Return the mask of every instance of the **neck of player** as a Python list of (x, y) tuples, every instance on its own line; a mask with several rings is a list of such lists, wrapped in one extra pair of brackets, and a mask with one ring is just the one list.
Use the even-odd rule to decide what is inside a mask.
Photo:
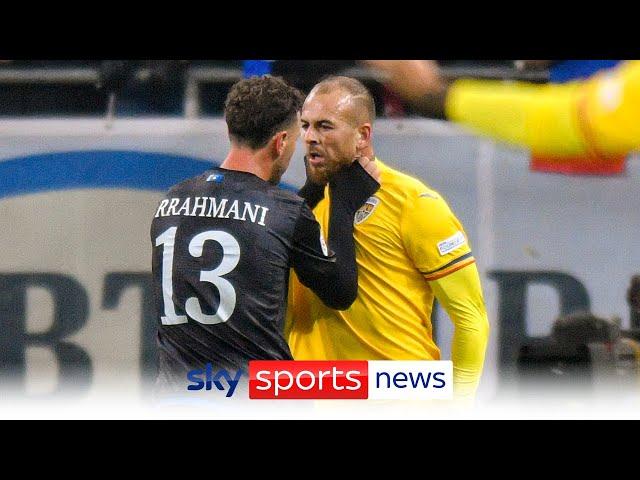
[(273, 167), (273, 161), (269, 156), (265, 149), (253, 150), (249, 148), (232, 145), (231, 149), (223, 162), (222, 161), (221, 167), (226, 169), (246, 172), (251, 173), (266, 181), (270, 179)]

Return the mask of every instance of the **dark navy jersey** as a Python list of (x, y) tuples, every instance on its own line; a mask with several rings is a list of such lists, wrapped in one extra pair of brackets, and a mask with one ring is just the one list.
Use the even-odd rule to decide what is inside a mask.
[(216, 168), (172, 187), (157, 208), (151, 227), (153, 286), (158, 317), (159, 375), (182, 380), (184, 389), (187, 371), (212, 363), (215, 368), (246, 369), (248, 361), (254, 359), (292, 359), (289, 348), (282, 334), (288, 289), (289, 268), (293, 267), (303, 283), (317, 291), (336, 287), (328, 284), (335, 276), (337, 263), (334, 253), (328, 250), (314, 216), (303, 199), (250, 173)]

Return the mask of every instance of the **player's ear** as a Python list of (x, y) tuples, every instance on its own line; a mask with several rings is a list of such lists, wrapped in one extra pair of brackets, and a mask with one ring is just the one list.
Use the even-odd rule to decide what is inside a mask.
[(370, 145), (371, 139), (372, 128), (370, 123), (365, 123), (358, 128), (357, 144), (356, 145), (358, 150), (363, 149)]
[(288, 140), (288, 134), (286, 130), (276, 133), (273, 140), (274, 150), (275, 155), (278, 157), (282, 154), (287, 144)]

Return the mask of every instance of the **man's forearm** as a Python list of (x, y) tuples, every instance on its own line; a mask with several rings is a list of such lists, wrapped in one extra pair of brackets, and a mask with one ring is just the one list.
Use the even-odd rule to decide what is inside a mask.
[(465, 313), (459, 312), (447, 311), (450, 317), (454, 318), (455, 328), (452, 344), (452, 352), (451, 356), (454, 367), (454, 391), (457, 396), (470, 396), (474, 395), (478, 387), (482, 373), (488, 337), (488, 322), (486, 313), (478, 311)]
[(451, 274), (434, 281), (430, 282), (436, 296), (453, 322), (455, 327), (452, 345), (452, 352), (451, 356), (454, 368), (454, 392), (456, 396), (471, 396), (475, 394), (482, 373), (489, 332), (489, 324), (482, 294), (478, 272), (475, 264), (471, 264)]
[(456, 81), (448, 88), (445, 115), (446, 119), (463, 125), (491, 138), (529, 149), (538, 154), (573, 156), (589, 153), (589, 146), (585, 141), (578, 118), (578, 103), (579, 93), (577, 85), (541, 85), (518, 82), (461, 79)]
[(379, 187), (379, 183), (370, 176), (358, 162), (354, 162), (350, 167), (344, 169), (334, 176), (329, 183), (329, 189), (331, 197), (329, 228), (328, 236), (330, 248), (335, 252), (337, 260), (337, 269), (335, 277), (326, 280), (334, 291), (334, 296), (340, 296), (345, 298), (343, 309), (348, 308), (355, 300), (358, 290), (355, 245), (353, 236), (354, 228), (354, 216), (357, 210)]

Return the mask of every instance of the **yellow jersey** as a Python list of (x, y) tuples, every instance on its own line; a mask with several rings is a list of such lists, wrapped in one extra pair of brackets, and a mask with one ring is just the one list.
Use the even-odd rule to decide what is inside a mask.
[[(355, 215), (354, 224), (359, 290), (357, 298), (350, 308), (344, 311), (336, 311), (327, 307), (292, 275), (289, 287), (289, 305), (285, 330), (293, 356), (297, 360), (323, 359), (408, 360), (440, 360), (440, 351), (433, 339), (431, 317), (435, 293), (430, 283), (475, 262), (464, 228), (441, 196), (418, 180), (388, 167), (376, 159), (381, 171), (381, 187)], [(328, 229), (330, 199), (328, 187), (324, 198), (313, 210), (326, 236)], [(481, 348), (480, 369), (484, 356), (485, 341)], [(454, 298), (456, 293), (448, 292)]]

